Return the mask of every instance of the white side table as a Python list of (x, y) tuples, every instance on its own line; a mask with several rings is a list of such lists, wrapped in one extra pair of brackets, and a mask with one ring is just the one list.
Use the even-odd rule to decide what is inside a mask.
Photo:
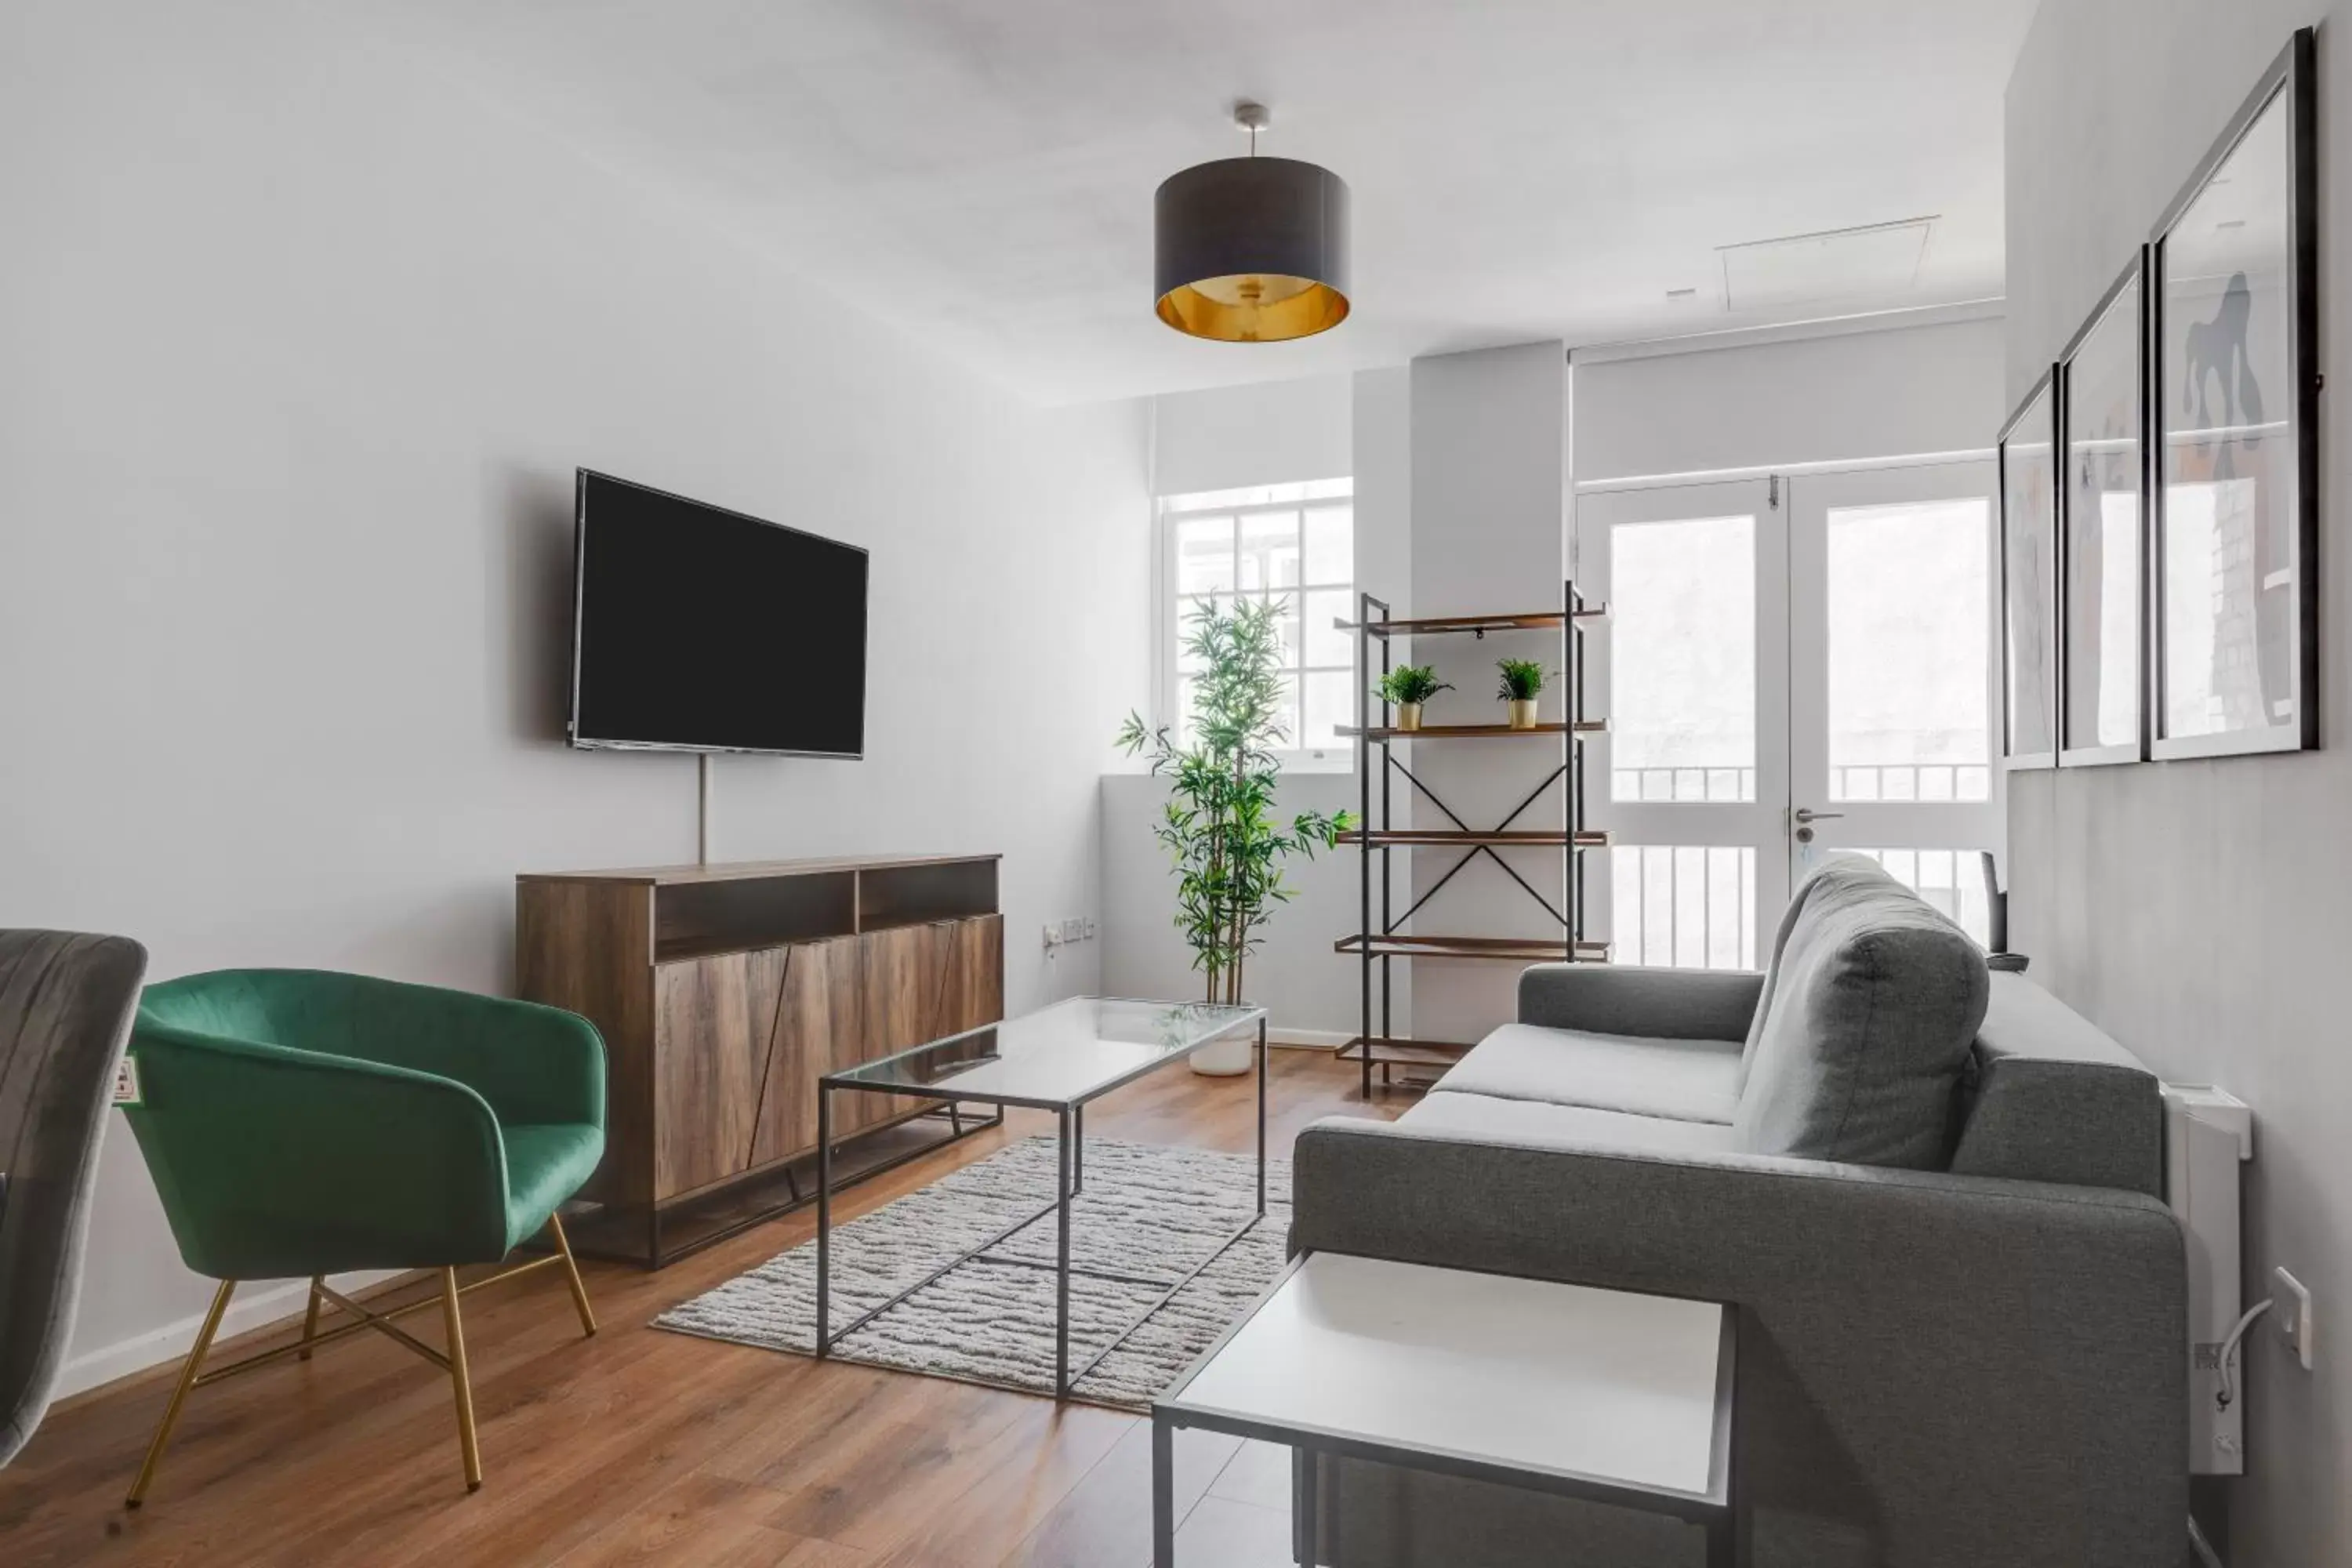
[(1737, 1374), (1737, 1310), (1723, 1305), (1331, 1254), (1313, 1254), (1295, 1262), (1258, 1304), (1153, 1405), (1154, 1568), (1174, 1568), (1171, 1458), (1174, 1429), (1195, 1426), (1289, 1446), (1298, 1455), (1297, 1527), (1302, 1563), (1317, 1564), (1317, 1461), (1331, 1455), (1611, 1503), (1685, 1519), (1707, 1532), (1709, 1568), (1735, 1568), (1741, 1555), (1732, 1437)]

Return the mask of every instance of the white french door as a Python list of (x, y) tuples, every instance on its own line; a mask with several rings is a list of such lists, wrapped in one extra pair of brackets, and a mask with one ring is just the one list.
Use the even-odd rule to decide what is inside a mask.
[(1982, 856), (2001, 850), (2005, 825), (1994, 731), (1999, 713), (1994, 465), (1980, 461), (1796, 477), (1784, 487), (1790, 517), (1791, 864), (1799, 879), (1828, 850), (1867, 852), (1984, 942), (1991, 924)]
[(1612, 728), (1587, 746), (1589, 819), (1614, 834), (1606, 879), (1590, 902), (1591, 935), (1616, 942), (1619, 962), (1708, 967), (1756, 967), (1793, 884), (1830, 848), (1869, 852), (1983, 939), (1990, 927), (1979, 853), (2001, 844), (2000, 775), (1994, 764), (1992, 466), (1971, 462), (1747, 479), (1582, 494), (1577, 503), (1576, 574), (1580, 587), (1610, 606), (1610, 619), (1588, 637), (1590, 699)]
[(1588, 495), (1579, 499), (1576, 580), (1588, 597), (1607, 604), (1610, 617), (1587, 635), (1587, 704), (1609, 720), (1610, 731), (1586, 742), (1588, 821), (1614, 834), (1605, 885), (1588, 893), (1588, 933), (1615, 943), (1619, 963), (1726, 968), (1750, 967), (1789, 895), (1785, 823), (1790, 805), (1788, 530), (1769, 481), (1761, 479)]

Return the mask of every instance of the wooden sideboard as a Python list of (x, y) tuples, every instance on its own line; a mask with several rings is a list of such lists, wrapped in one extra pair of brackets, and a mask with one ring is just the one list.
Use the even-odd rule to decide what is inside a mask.
[[(660, 1265), (775, 1212), (782, 1204), (744, 1205), (740, 1190), (781, 1180), (793, 1202), (801, 1190), (792, 1167), (815, 1152), (818, 1076), (1003, 1017), (1003, 947), (996, 856), (803, 860), (525, 875), (517, 878), (517, 972), (520, 994), (586, 1016), (607, 1043), (607, 1151), (583, 1197), (603, 1205), (598, 1218), (572, 1227), (593, 1251)], [(835, 1096), (836, 1139), (900, 1122), (930, 1110), (929, 1102), (856, 1093)], [(665, 1216), (715, 1205), (726, 1212), (721, 1224), (672, 1224), (665, 1244)]]

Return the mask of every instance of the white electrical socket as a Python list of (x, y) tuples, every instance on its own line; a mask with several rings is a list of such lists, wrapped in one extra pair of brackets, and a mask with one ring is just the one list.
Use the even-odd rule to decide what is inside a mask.
[(2284, 1268), (2273, 1268), (2273, 1317), (2297, 1352), (2305, 1371), (2314, 1369), (2314, 1321), (2312, 1300), (2308, 1289)]
[(1083, 922), (1079, 919), (1073, 918), (1062, 921), (1060, 929), (1060, 938), (1065, 943), (1078, 942), (1084, 937)]
[(1060, 943), (1062, 940), (1061, 930), (1057, 924), (1049, 922), (1044, 926), (1044, 946), (1049, 950)]

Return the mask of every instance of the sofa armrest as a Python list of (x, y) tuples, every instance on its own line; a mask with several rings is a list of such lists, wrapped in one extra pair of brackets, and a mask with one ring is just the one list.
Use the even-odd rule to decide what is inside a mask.
[(1520, 1023), (1613, 1035), (1684, 1039), (1741, 1040), (1747, 1037), (1766, 978), (1759, 972), (1711, 971), (1616, 965), (1561, 963), (1535, 965), (1521, 972), (1517, 1015)]
[(1326, 1120), (1303, 1132), (1295, 1150), (1293, 1250), (1326, 1250), (1738, 1304), (1743, 1312), (1739, 1428), (1757, 1531), (1757, 1562), (2063, 1564), (2110, 1568), (2176, 1561), (2188, 1493), (2184, 1243), (2168, 1210), (2140, 1194), (1742, 1154), (1671, 1154), (1416, 1134), (1409, 1126)]

